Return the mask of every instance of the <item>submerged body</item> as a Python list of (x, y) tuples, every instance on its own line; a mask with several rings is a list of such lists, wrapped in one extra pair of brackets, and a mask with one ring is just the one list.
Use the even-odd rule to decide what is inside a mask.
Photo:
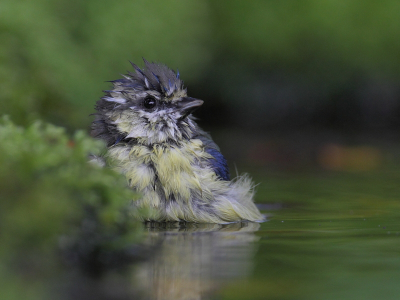
[(96, 108), (98, 112), (92, 127), (92, 135), (105, 140), (109, 147), (107, 155), (112, 167), (125, 175), (130, 186), (142, 194), (142, 198), (134, 203), (138, 206), (151, 209), (151, 215), (146, 217), (145, 221), (180, 221), (210, 223), (222, 223), (242, 221), (262, 221), (263, 217), (254, 204), (252, 183), (246, 175), (231, 181), (225, 159), (209, 135), (200, 129), (191, 116), (191, 112), (204, 101), (188, 97), (179, 76), (165, 66), (146, 62), (143, 71), (133, 64), (137, 73), (130, 73), (123, 79), (113, 81), (114, 88), (98, 101)]

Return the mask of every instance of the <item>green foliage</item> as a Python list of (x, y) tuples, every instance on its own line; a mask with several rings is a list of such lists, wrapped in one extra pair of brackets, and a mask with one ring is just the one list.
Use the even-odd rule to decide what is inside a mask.
[[(400, 23), (398, 16), (399, 2), (394, 0), (316, 1), (215, 1), (137, 1), (123, 0), (116, 2), (94, 1), (39, 0), (27, 1), (3, 0), (0, 5), (0, 111), (10, 115), (16, 123), (26, 125), (39, 118), (71, 129), (82, 128), (88, 125), (95, 101), (101, 96), (101, 90), (108, 89), (108, 84), (103, 81), (116, 79), (129, 68), (128, 59), (140, 64), (141, 57), (162, 62), (175, 69), (179, 68), (185, 81), (190, 81), (189, 89), (204, 90), (205, 87), (195, 87), (203, 76), (224, 89), (214, 92), (229, 99), (232, 86), (249, 86), (241, 76), (250, 76), (249, 83), (257, 79), (255, 69), (260, 68), (282, 73), (304, 86), (315, 86), (319, 89), (337, 92), (359, 74), (367, 76), (399, 77)], [(234, 78), (241, 78), (237, 85)]]
[(101, 96), (101, 90), (107, 89), (109, 85), (105, 81), (119, 78), (120, 74), (131, 68), (128, 61), (140, 62), (142, 57), (163, 62), (186, 73), (185, 79), (197, 75), (209, 54), (203, 43), (207, 38), (208, 29), (206, 7), (201, 1), (176, 1), (172, 2), (134, 1), (125, 0), (113, 3), (102, 1), (87, 1), (45, 0), (21, 1), (5, 0), (0, 3), (0, 38), (2, 45), (0, 52), (0, 111), (9, 114), (16, 123), (26, 125), (38, 118), (71, 128), (81, 128), (89, 123), (88, 115), (93, 112), (94, 103)]
[(0, 233), (2, 240), (0, 247), (0, 279), (7, 279), (5, 285), (0, 287), (2, 291), (12, 293), (22, 287), (17, 282), (21, 281), (27, 291), (42, 286), (36, 282), (41, 282), (55, 275), (60, 269), (57, 248), (67, 256), (73, 253), (79, 256), (78, 264), (84, 268), (93, 268), (86, 261), (97, 260), (96, 253), (115, 251), (122, 253), (124, 249), (139, 241), (141, 230), (132, 216), (133, 212), (130, 203), (137, 196), (127, 188), (126, 181), (122, 176), (107, 168), (103, 168), (88, 162), (88, 155), (99, 153), (105, 148), (101, 142), (91, 139), (79, 130), (71, 140), (62, 128), (40, 122), (36, 122), (26, 129), (15, 125), (7, 118), (3, 118), (0, 125)]
[[(226, 48), (235, 53), (240, 53), (251, 62), (256, 61), (267, 66), (273, 65), (282, 67), (295, 68), (304, 72), (309, 68), (318, 68), (341, 66), (351, 70), (358, 69), (391, 72), (399, 74), (398, 61), (399, 43), (397, 37), (400, 27), (400, 23), (396, 14), (400, 6), (397, 1), (387, 0), (378, 2), (371, 0), (362, 0), (348, 1), (344, 0), (328, 1), (320, 1), (316, 0), (300, 1), (293, 0), (285, 1), (254, 1), (247, 3), (238, 0), (230, 1), (216, 1), (212, 3), (214, 13), (218, 16), (216, 23), (219, 29), (216, 33), (217, 39), (221, 44), (221, 48)], [(317, 69), (313, 71), (323, 71)]]

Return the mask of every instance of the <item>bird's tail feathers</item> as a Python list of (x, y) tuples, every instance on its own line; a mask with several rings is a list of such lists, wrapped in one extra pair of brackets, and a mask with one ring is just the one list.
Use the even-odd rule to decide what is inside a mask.
[(255, 194), (254, 190), (255, 186), (248, 174), (244, 174), (233, 179), (230, 184), (230, 188), (227, 195), (222, 198), (224, 199), (218, 199), (215, 204), (219, 208), (217, 209), (223, 213), (223, 218), (227, 220), (231, 220), (238, 219), (256, 222), (262, 222), (266, 219), (259, 211), (255, 205), (253, 201), (254, 195)]

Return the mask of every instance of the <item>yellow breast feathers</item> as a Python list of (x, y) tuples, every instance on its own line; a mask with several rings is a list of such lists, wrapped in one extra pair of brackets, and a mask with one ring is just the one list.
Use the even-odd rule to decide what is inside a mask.
[(109, 154), (115, 161), (115, 168), (126, 175), (130, 186), (136, 189), (140, 192), (148, 192), (162, 189), (167, 200), (172, 194), (176, 200), (189, 201), (191, 190), (196, 190), (202, 192), (203, 188), (201, 182), (205, 178), (215, 177), (214, 172), (210, 169), (204, 169), (205, 165), (204, 160), (212, 157), (204, 151), (203, 145), (200, 140), (194, 139), (195, 140), (185, 141), (180, 147), (167, 144), (160, 144), (151, 146), (135, 145), (131, 147), (123, 146), (116, 146), (111, 148)]

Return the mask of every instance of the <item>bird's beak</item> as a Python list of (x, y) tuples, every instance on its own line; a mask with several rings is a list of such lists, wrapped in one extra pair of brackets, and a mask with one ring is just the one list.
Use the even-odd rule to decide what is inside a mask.
[(197, 99), (189, 97), (183, 97), (178, 103), (178, 109), (182, 116), (180, 119), (182, 119), (189, 115), (191, 113), (204, 103), (204, 101), (202, 100)]

